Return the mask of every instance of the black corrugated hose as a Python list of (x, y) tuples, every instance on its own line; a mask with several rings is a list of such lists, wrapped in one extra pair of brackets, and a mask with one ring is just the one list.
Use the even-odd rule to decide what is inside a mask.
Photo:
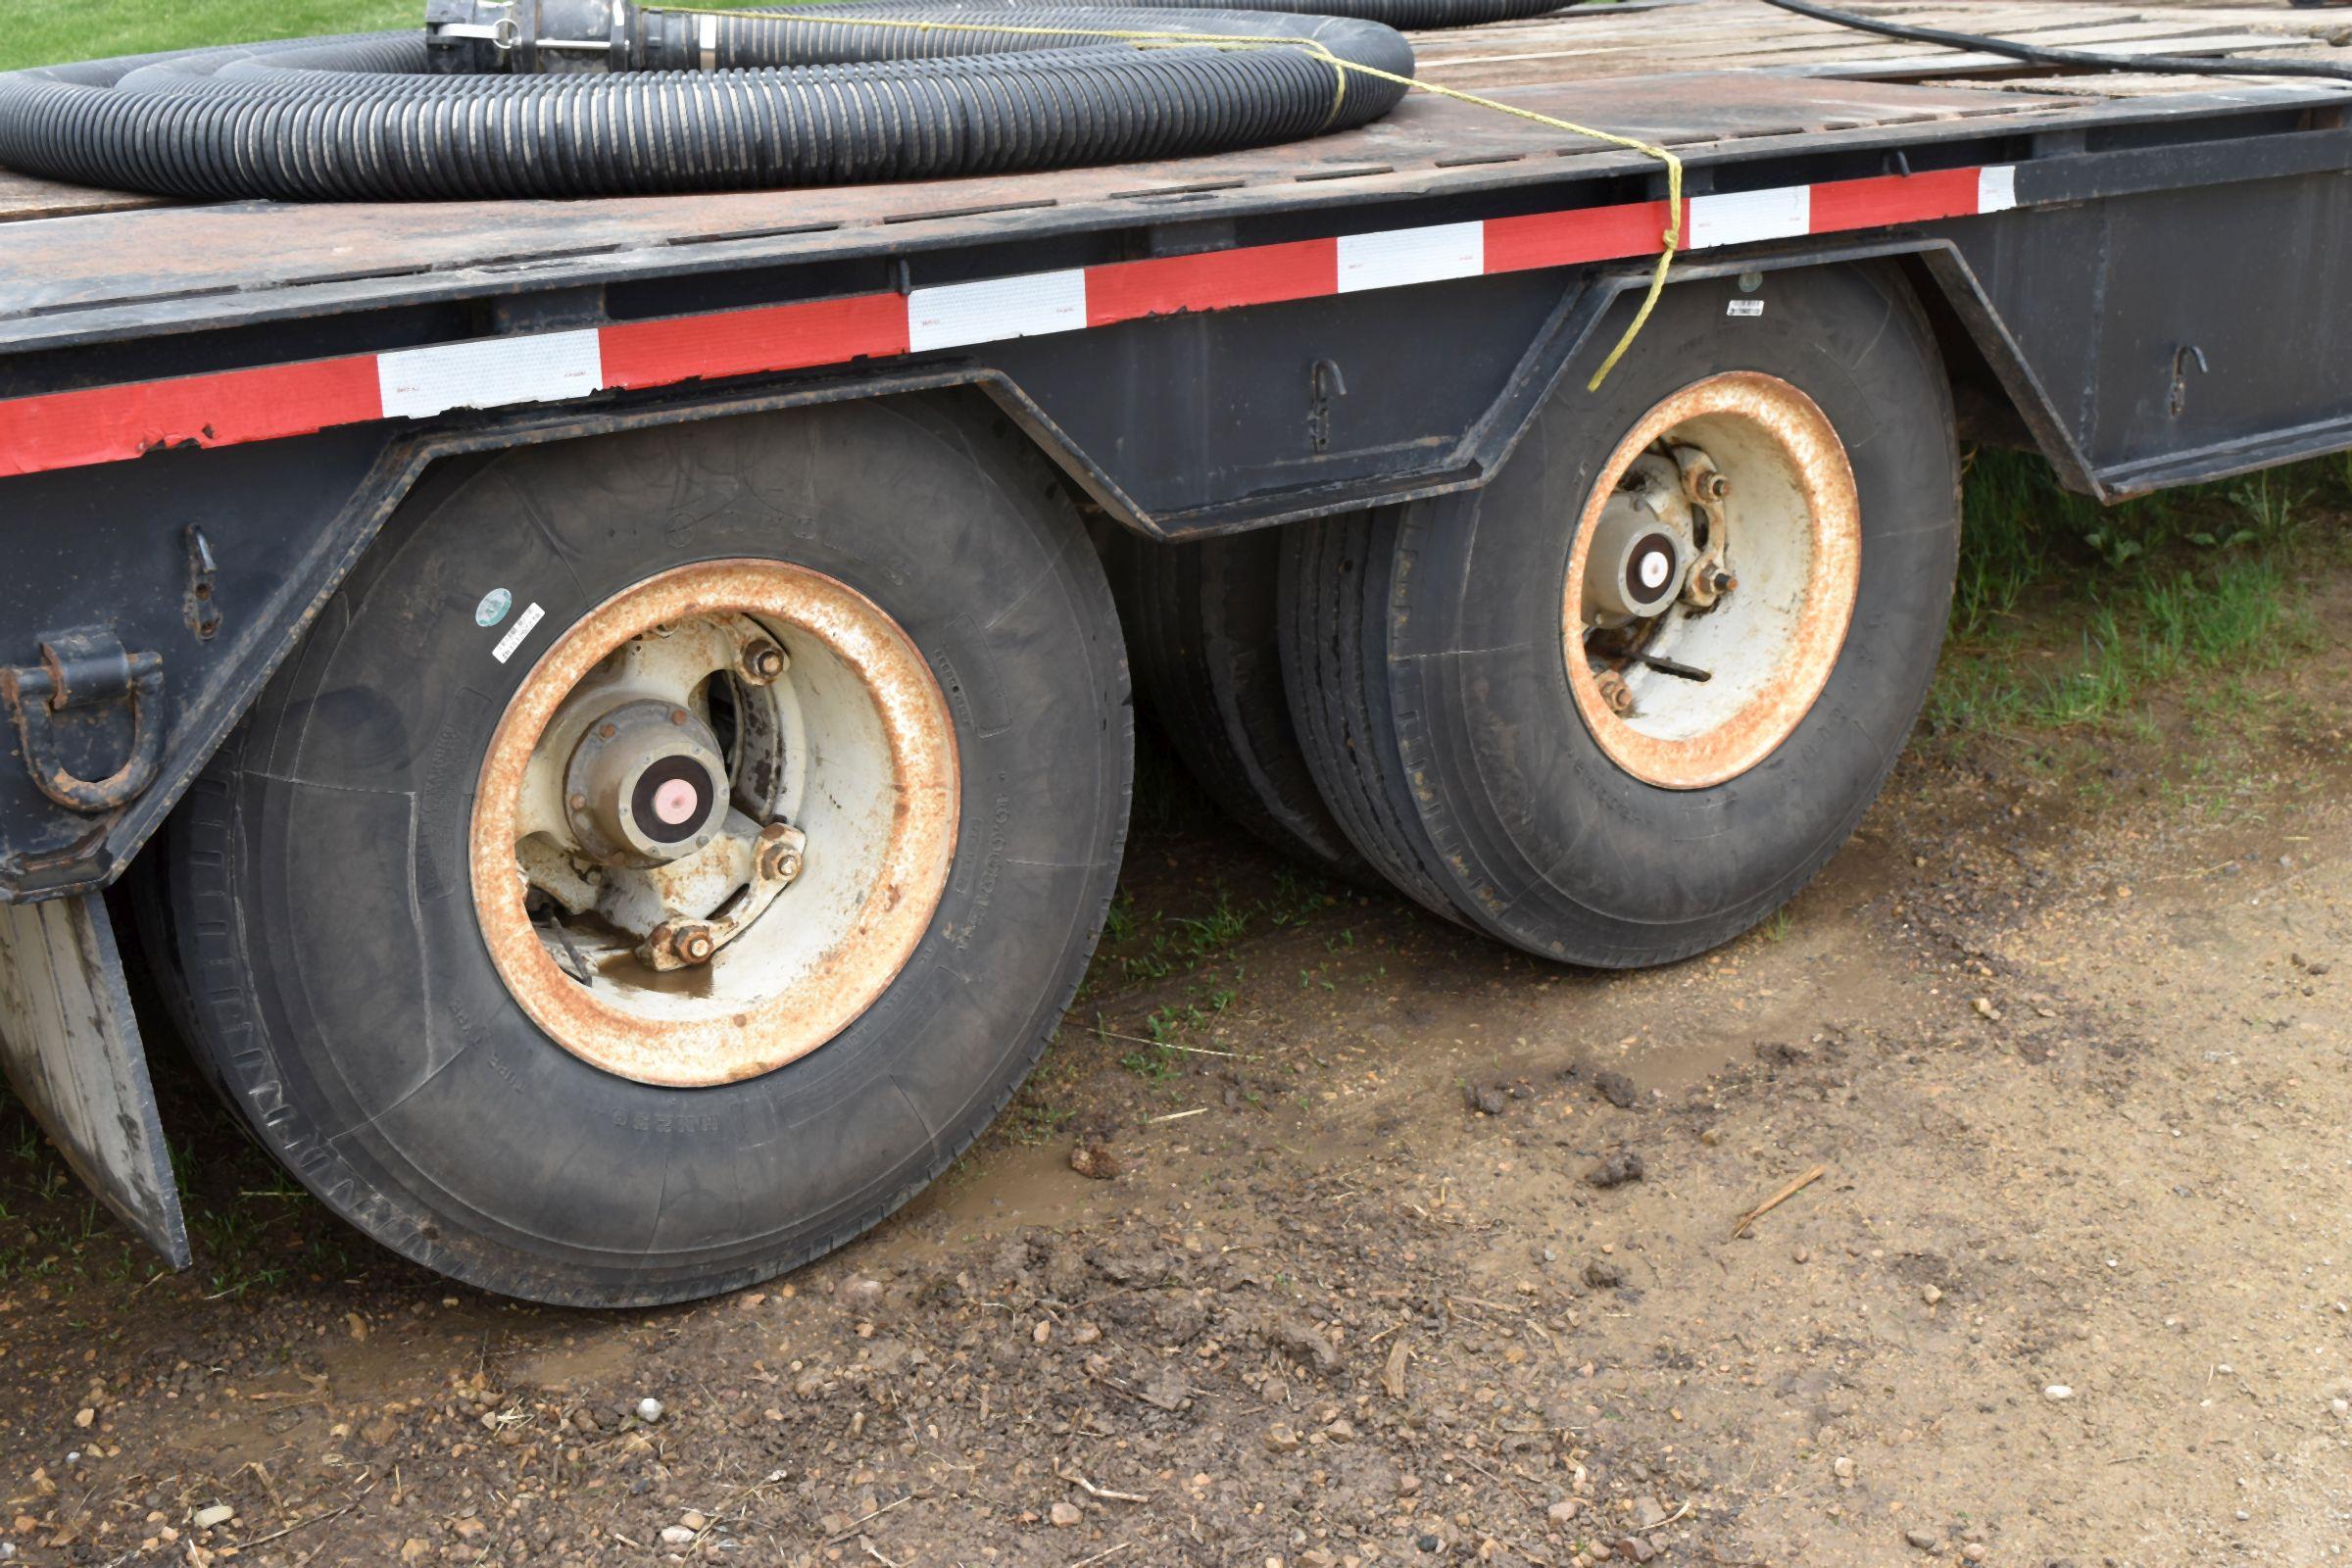
[[(0, 76), (0, 166), (75, 183), (186, 197), (318, 200), (448, 199), (645, 194), (929, 177), (1172, 157), (1287, 141), (1362, 124), (1393, 109), (1406, 87), (1335, 65), (1334, 60), (1409, 77), (1413, 51), (1396, 30), (1544, 14), (1562, 0), (1241, 0), (1253, 10), (1213, 9), (1207, 0), (1053, 7), (1019, 0), (904, 0), (807, 7), (802, 14), (660, 11), (601, 0), (432, 0), (430, 15), (461, 29), (312, 39), (35, 69)], [(1299, 39), (1300, 47), (1109, 40), (1107, 30)]]

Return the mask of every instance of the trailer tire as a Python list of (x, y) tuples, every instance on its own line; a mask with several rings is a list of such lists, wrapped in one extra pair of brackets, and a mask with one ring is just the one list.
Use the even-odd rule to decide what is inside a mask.
[[(1790, 899), (1849, 836), (1899, 756), (1936, 664), (1957, 557), (1959, 471), (1949, 392), (1930, 322), (1898, 273), (1875, 265), (1774, 272), (1752, 297), (1728, 278), (1682, 283), (1667, 293), (1632, 353), (1595, 393), (1573, 366), (1498, 475), (1486, 488), (1297, 530), (1286, 545), (1284, 624), (1290, 688), (1308, 760), (1350, 840), (1400, 888), (1428, 906), (1539, 956), (1597, 967), (1670, 962), (1726, 942)], [(1719, 729), (1648, 736), (1590, 706), (1582, 597), (1572, 621), (1569, 595), (1630, 464), (1654, 451), (1652, 429), (1684, 441), (1749, 441), (1787, 467), (1786, 492), (1751, 477), (1754, 522), (1729, 525), (1730, 564), (1763, 566), (1772, 516), (1796, 517), (1784, 570), (1798, 586), (1778, 599), (1752, 587), (1745, 606), (1772, 606), (1796, 629), (1772, 657), (1724, 662), (1712, 686), (1625, 666), (1647, 685), (1635, 713), (1754, 693)], [(1794, 434), (1787, 449), (1739, 433), (1750, 406)], [(1741, 626), (1681, 610), (1680, 601), (1654, 624)], [(1593, 340), (1614, 341), (1615, 318)]]
[(1281, 539), (1270, 532), (1253, 532), (1191, 543), (1161, 544), (1119, 531), (1106, 546), (1139, 687), (1190, 772), (1222, 810), (1259, 841), (1324, 874), (1368, 881), (1374, 874), (1332, 818), (1299, 747), (1284, 686), (1276, 613)]
[[(406, 1257), (485, 1290), (571, 1306), (641, 1305), (705, 1297), (795, 1268), (867, 1230), (917, 1193), (984, 1130), (1040, 1056), (1084, 971), (1116, 880), (1132, 776), (1131, 710), (1119, 630), (1101, 565), (1055, 474), (992, 414), (956, 399), (840, 405), (517, 450), (434, 470), (343, 586), (172, 822), (167, 889), (201, 1050), (260, 1140), (334, 1211)], [(777, 1062), (770, 1033), (694, 1021), (724, 1050), (697, 1068), (679, 1052), (592, 1059), (594, 1039), (543, 1024), (512, 978), (531, 957), (495, 944), (501, 865), (479, 855), (509, 726), (566, 648), (651, 583), (706, 584), (738, 567), (872, 612), (935, 682), (867, 690), (805, 624), (775, 621), (807, 727), (788, 731), (809, 779), (791, 815), (808, 831), (807, 874), (768, 908), (850, 876), (854, 843), (826, 838), (823, 821), (884, 822), (880, 865), (935, 851), (934, 906), (889, 926), (915, 882), (873, 887), (838, 950), (873, 929), (906, 931), (906, 956), (843, 1027)], [(869, 808), (836, 766), (870, 697), (938, 723), (944, 749), (876, 752), (894, 768)], [(594, 978), (575, 995), (694, 1014), (693, 984), (723, 996), (734, 982), (715, 958), (671, 1001)], [(780, 930), (791, 933), (822, 924), (830, 905), (801, 904)], [(760, 949), (745, 959), (746, 985), (781, 972)], [(934, 817), (949, 839), (906, 836)]]

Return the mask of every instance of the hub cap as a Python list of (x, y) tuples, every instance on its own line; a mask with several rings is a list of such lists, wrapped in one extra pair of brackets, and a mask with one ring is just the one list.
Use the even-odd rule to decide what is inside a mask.
[(686, 1088), (733, 1082), (777, 1068), (824, 1045), (875, 1002), (911, 956), (937, 910), (954, 858), (960, 790), (952, 721), (937, 680), (906, 633), (873, 603), (838, 580), (785, 563), (735, 560), (681, 567), (617, 594), (559, 638), (525, 677), (495, 732), (473, 808), (470, 881), (492, 961), (518, 1004), (563, 1048), (605, 1070), (645, 1083)]
[(1648, 411), (1612, 453), (1585, 508), (1570, 554), (1563, 599), (1564, 657), (1575, 706), (1603, 752), (1629, 774), (1659, 787), (1697, 790), (1734, 778), (1769, 757), (1795, 730), (1826, 685), (1843, 644), (1860, 579), (1860, 522), (1853, 475), (1842, 444), (1822, 411), (1797, 388), (1767, 374), (1735, 371), (1693, 383)]

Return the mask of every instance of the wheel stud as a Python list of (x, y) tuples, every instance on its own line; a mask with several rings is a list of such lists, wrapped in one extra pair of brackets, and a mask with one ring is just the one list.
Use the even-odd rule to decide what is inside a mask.
[(783, 650), (772, 641), (755, 640), (745, 644), (738, 655), (738, 670), (744, 679), (755, 685), (764, 686), (779, 678), (787, 669), (789, 662)]
[(1612, 711), (1620, 716), (1631, 714), (1634, 707), (1634, 695), (1620, 673), (1614, 670), (1603, 670), (1596, 675), (1596, 683), (1603, 698)]

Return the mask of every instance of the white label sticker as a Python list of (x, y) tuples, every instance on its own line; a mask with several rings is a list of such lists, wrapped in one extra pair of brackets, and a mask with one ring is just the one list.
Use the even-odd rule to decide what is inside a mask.
[(1754, 298), (1734, 298), (1727, 303), (1727, 315), (1736, 318), (1759, 318), (1764, 312), (1765, 301)]
[(423, 418), (461, 408), (495, 408), (538, 402), (554, 402), (590, 396), (602, 388), (601, 335), (594, 329), (500, 339), (486, 339), (380, 354), (377, 359), (381, 408), (385, 418)]
[(2012, 210), (2016, 207), (2015, 181), (2016, 166), (1987, 166), (1979, 171), (1978, 210), (1981, 215)]
[(1080, 269), (966, 283), (913, 289), (908, 301), (909, 347), (914, 351), (969, 345), (1080, 329), (1088, 325), (1085, 274)]
[(1810, 186), (1794, 186), (1740, 193), (1699, 196), (1691, 199), (1690, 247), (1695, 249), (1807, 235), (1810, 225)]
[(494, 659), (502, 664), (508, 662), (544, 616), (543, 607), (534, 602), (525, 609), (511, 629), (502, 637), (493, 650)]
[(1473, 221), (1342, 236), (1338, 242), (1337, 288), (1343, 293), (1482, 275), (1484, 269), (1484, 222)]

